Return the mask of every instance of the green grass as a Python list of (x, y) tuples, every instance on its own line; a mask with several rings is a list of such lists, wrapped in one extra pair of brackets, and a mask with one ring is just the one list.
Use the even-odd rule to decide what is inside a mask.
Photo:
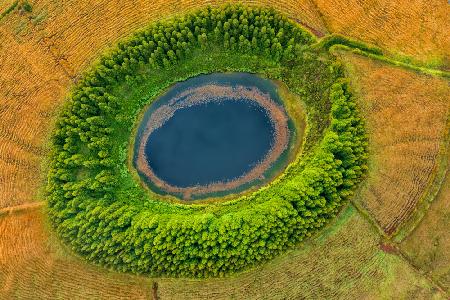
[[(181, 19), (156, 24), (139, 32), (121, 43), (88, 71), (73, 90), (69, 101), (59, 117), (53, 138), (48, 181), (50, 216), (63, 239), (90, 261), (123, 271), (161, 275), (202, 277), (227, 275), (272, 258), (319, 230), (335, 215), (352, 194), (352, 188), (358, 183), (366, 169), (365, 165), (367, 144), (363, 125), (339, 63), (325, 51), (308, 50), (314, 40), (310, 34), (272, 10), (227, 6), (217, 9), (206, 8)], [(196, 75), (219, 71), (242, 71), (263, 74), (270, 78), (281, 80), (304, 101), (308, 115), (309, 129), (305, 147), (309, 154), (294, 160), (278, 178), (256, 191), (225, 202), (186, 205), (166, 202), (145, 191), (130, 173), (126, 165), (129, 139), (139, 112), (169, 85)]]
[(6, 9), (6, 10), (0, 13), (0, 21), (9, 14), (13, 11), (15, 10), (19, 3), (19, 1), (18, 0), (14, 2)]
[(367, 43), (337, 34), (332, 34), (324, 37), (319, 40), (313, 47), (318, 48), (329, 50), (331, 48), (336, 45), (341, 45), (346, 46), (353, 49), (358, 49), (362, 51), (376, 55), (383, 55), (383, 52), (381, 48), (371, 45), (367, 44)]
[(357, 54), (373, 59), (385, 62), (386, 63), (417, 72), (439, 77), (450, 78), (450, 72), (437, 69), (435, 69), (419, 66), (394, 59), (386, 56), (365, 51), (359, 48), (353, 48), (346, 45), (340, 44), (334, 44), (330, 49), (330, 51), (339, 50), (350, 51)]
[(380, 239), (377, 230), (350, 204), (318, 235), (306, 241), (294, 249), (265, 264), (227, 278), (219, 279), (204, 279), (200, 280), (186, 279), (152, 278), (158, 283), (158, 293), (161, 299), (205, 299), (213, 297), (217, 299), (394, 299), (445, 299), (445, 295), (432, 283), (422, 276), (396, 253), (384, 253), (379, 246)]

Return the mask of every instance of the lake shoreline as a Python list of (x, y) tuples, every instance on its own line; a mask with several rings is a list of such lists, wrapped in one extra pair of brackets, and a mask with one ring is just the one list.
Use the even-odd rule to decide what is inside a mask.
[[(247, 82), (247, 86), (236, 86), (232, 88), (214, 83), (202, 85), (200, 90), (195, 91), (191, 90), (181, 95), (173, 94), (172, 105), (177, 104), (180, 99), (189, 96), (191, 97), (189, 105), (198, 105), (202, 103), (214, 101), (223, 101), (223, 96), (231, 97), (236, 101), (250, 101), (262, 107), (269, 115), (276, 132), (276, 138), (266, 157), (253, 168), (241, 176), (225, 182), (215, 182), (211, 184), (186, 187), (178, 187), (170, 184), (158, 177), (148, 164), (145, 154), (145, 143), (150, 134), (171, 117), (176, 109), (161, 108), (158, 102), (162, 96), (170, 92), (173, 86), (167, 89), (143, 110), (139, 118), (139, 124), (135, 131), (136, 136), (143, 133), (143, 138), (136, 139), (133, 144), (132, 163), (139, 176), (148, 190), (172, 201), (174, 197), (184, 203), (189, 202), (201, 203), (219, 197), (226, 199), (233, 195), (246, 193), (274, 180), (297, 155), (302, 144), (306, 125), (303, 109), (296, 101), (290, 99), (290, 112), (286, 111), (286, 99), (288, 95), (280, 82), (272, 81), (252, 73), (212, 73), (212, 74), (196, 76), (176, 84), (182, 84), (193, 78), (213, 75), (228, 76), (235, 74), (254, 77), (258, 80), (269, 82), (273, 90), (261, 92), (256, 86)], [(147, 111), (153, 108), (154, 112), (160, 108), (159, 115), (151, 120), (145, 120)], [(143, 131), (141, 127), (143, 122), (147, 123)], [(294, 109), (296, 116), (290, 116)]]

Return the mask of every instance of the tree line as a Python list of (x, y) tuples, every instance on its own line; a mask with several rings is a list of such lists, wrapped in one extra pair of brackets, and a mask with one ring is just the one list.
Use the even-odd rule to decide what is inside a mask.
[[(119, 43), (117, 48), (104, 55), (84, 76), (74, 88), (56, 123), (52, 138), (47, 188), (50, 217), (58, 233), (74, 250), (93, 262), (123, 271), (161, 275), (206, 277), (211, 276), (222, 276), (270, 258), (314, 233), (335, 215), (352, 193), (352, 189), (360, 180), (366, 168), (367, 144), (363, 125), (339, 65), (325, 51), (309, 49), (314, 39), (309, 33), (275, 11), (264, 8), (251, 8), (240, 5), (229, 5), (218, 8), (208, 8), (168, 21), (156, 23)], [(292, 163), (280, 178), (259, 190), (228, 202), (202, 206), (173, 204), (154, 199), (135, 183), (127, 170), (127, 143), (134, 119), (127, 114), (129, 107), (142, 108), (142, 98), (125, 97), (118, 92), (125, 86), (133, 88), (141, 83), (136, 79), (144, 73), (154, 77), (163, 76), (165, 70), (181, 70), (181, 65), (215, 49), (234, 55), (242, 64), (242, 69), (249, 70), (248, 59), (255, 58), (273, 63), (273, 70), (255, 66), (253, 71), (275, 76), (285, 81), (294, 91), (303, 96), (307, 105), (312, 108), (309, 119), (314, 137), (308, 154)], [(213, 70), (212, 63), (203, 62), (203, 66), (191, 71), (204, 72)], [(165, 83), (162, 79), (158, 87), (162, 89)]]

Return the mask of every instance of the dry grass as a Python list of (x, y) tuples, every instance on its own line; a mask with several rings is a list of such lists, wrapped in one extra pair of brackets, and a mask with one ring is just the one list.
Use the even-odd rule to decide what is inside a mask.
[(438, 195), (429, 209), (426, 215), (415, 229), (401, 244), (401, 248), (406, 254), (423, 272), (430, 273), (432, 278), (446, 289), (450, 290), (450, 261), (449, 257), (450, 241), (450, 233), (449, 229), (450, 219), (450, 174), (448, 171), (446, 178)]
[(45, 216), (40, 206), (26, 210), (1, 216), (0, 217), (0, 299), (149, 299), (151, 291), (151, 281), (145, 278), (140, 278), (133, 276), (112, 273), (93, 266), (88, 265), (76, 258), (67, 255), (66, 250), (61, 248), (58, 241), (46, 231)]
[(4, 0), (0, 1), (0, 15), (6, 11), (15, 1), (16, 0)]
[(449, 100), (450, 88), (446, 80), (422, 75), (349, 53), (343, 53), (342, 56), (349, 67), (353, 83), (360, 97), (360, 105), (365, 116), (369, 134), (371, 166), (368, 178), (356, 200), (366, 208), (384, 231), (388, 234), (394, 233), (404, 221), (408, 219), (414, 211), (415, 207), (426, 194), (439, 166), (442, 144), (448, 131)]
[[(158, 294), (160, 299), (297, 299), (303, 298), (340, 299), (376, 299), (380, 297), (403, 299), (432, 299), (444, 299), (445, 295), (435, 287), (395, 253), (381, 250), (378, 232), (350, 205), (335, 222), (318, 237), (302, 245), (298, 248), (260, 267), (227, 279), (194, 280), (190, 279), (154, 279), (158, 284)], [(70, 255), (47, 230), (44, 211), (40, 207), (0, 216), (0, 283), (0, 299), (151, 299), (153, 279), (149, 278), (117, 274), (89, 265)]]
[[(33, 13), (19, 14), (16, 10), (0, 22), (0, 101), (0, 208), (35, 201), (40, 182), (39, 173), (41, 159), (45, 153), (44, 142), (47, 136), (52, 117), (72, 82), (98, 55), (118, 40), (153, 20), (194, 9), (207, 4), (222, 4), (222, 1), (133, 1), (124, 2), (98, 1), (94, 2), (76, 1), (65, 4), (58, 1), (32, 1)], [(324, 30), (317, 12), (309, 0), (300, 4), (290, 1), (260, 0), (249, 2), (264, 5), (272, 5), (319, 30)], [(39, 22), (35, 22), (40, 16), (46, 16)]]
[(388, 50), (395, 55), (400, 54), (414, 57), (416, 61), (433, 65), (446, 65), (446, 69), (450, 67), (450, 38), (448, 34), (450, 30), (450, 10), (446, 0), (436, 1), (406, 0), (389, 1), (385, 0), (381, 1), (339, 0), (315, 0), (323, 16), (323, 20), (329, 31), (338, 33), (377, 45)]
[[(48, 12), (46, 19), (41, 25), (32, 29), (26, 37), (21, 39), (23, 43), (38, 43), (40, 48), (48, 49), (48, 54), (64, 67), (70, 77), (74, 77), (106, 48), (114, 44), (119, 38), (127, 35), (154, 20), (168, 17), (208, 5), (219, 5), (225, 2), (239, 2), (233, 1), (201, 0), (202, 1), (187, 0), (177, 1), (173, 0), (165, 1), (161, 0), (153, 1), (123, 1), (119, 2), (105, 1), (88, 2), (80, 0), (72, 1), (68, 4), (52, 1), (45, 0), (34, 2), (34, 10), (44, 10)], [(258, 0), (245, 3), (272, 6), (311, 25), (319, 30), (325, 30), (318, 13), (310, 0), (298, 2), (292, 1)]]
[[(122, 37), (153, 20), (194, 9), (205, 4), (217, 4), (225, 2), (213, 0), (125, 1), (120, 2), (72, 0), (68, 2), (35, 0), (32, 13), (13, 12), (0, 21), (0, 208), (34, 202), (40, 182), (40, 164), (45, 151), (44, 145), (54, 114), (74, 80), (102, 52)], [(380, 246), (379, 233), (351, 206), (339, 219), (317, 238), (265, 265), (232, 278), (201, 281), (191, 280), (157, 279), (161, 299), (292, 299), (305, 298), (414, 299), (447, 298), (444, 294), (403, 259), (394, 248)], [(417, 74), (346, 53), (344, 57), (351, 69), (368, 122), (373, 162), (367, 183), (361, 191), (358, 200), (387, 233), (394, 232), (413, 212), (435, 174), (438, 156), (448, 114), (449, 81)], [(114, 273), (89, 265), (70, 255), (47, 229), (44, 212), (35, 206), (28, 210), (0, 215), (0, 299), (42, 299), (151, 298), (152, 279)], [(394, 54), (406, 54), (421, 62), (435, 64), (448, 63), (449, 37), (449, 11), (445, 2), (403, 1), (399, 2), (344, 0), (259, 0), (245, 2), (273, 6), (320, 33), (337, 32), (387, 48)], [(448, 224), (448, 190), (443, 190), (422, 223), (401, 246), (410, 259), (444, 287), (448, 288)], [(0, 12), (6, 4), (13, 1), (1, 1)]]
[[(33, 9), (32, 13), (19, 14), (16, 10), (0, 22), (0, 86), (5, 87), (0, 90), (0, 187), (0, 207), (26, 203), (34, 200), (39, 183), (39, 162), (44, 152), (43, 143), (50, 124), (50, 117), (61, 101), (72, 81), (103, 51), (124, 36), (153, 20), (194, 9), (207, 4), (220, 4), (224, 1), (207, 0), (197, 1), (123, 1), (119, 3), (108, 1), (89, 2), (78, 0), (66, 4), (59, 1), (32, 1)], [(430, 51), (437, 54), (450, 48), (444, 43), (449, 40), (442, 36), (448, 23), (444, 19), (447, 9), (438, 7), (434, 10), (424, 9), (419, 16), (419, 5), (408, 2), (408, 6), (392, 7), (388, 10), (368, 9), (373, 3), (354, 3), (350, 5), (342, 5), (342, 0), (338, 3), (317, 1), (317, 6), (313, 0), (293, 1), (258, 0), (245, 2), (251, 4), (270, 5), (288, 14), (294, 19), (306, 24), (322, 33), (336, 31), (362, 39), (384, 41), (389, 44), (382, 45), (394, 50), (402, 50), (403, 45), (408, 45), (409, 51), (404, 52), (420, 59), (425, 46)], [(382, 36), (388, 31), (399, 31), (392, 27), (392, 23), (400, 23), (404, 32), (410, 32), (416, 42), (403, 44), (404, 40), (392, 46), (389, 41), (397, 41), (387, 36)], [(410, 16), (418, 19), (433, 20), (434, 25), (427, 29), (435, 31), (435, 38), (431, 38), (429, 33), (418, 28), (421, 22), (411, 22)], [(376, 10), (390, 15), (386, 26), (380, 27), (376, 20)], [(430, 38), (436, 45), (424, 42)], [(411, 24), (409, 30), (404, 26)], [(409, 5), (415, 8), (411, 11)], [(371, 22), (367, 22), (368, 15)]]
[(0, 25), (0, 87), (0, 154), (0, 208), (24, 203), (32, 201), (40, 182), (39, 172), (40, 160), (45, 152), (42, 146), (48, 130), (48, 125), (56, 104), (62, 100), (64, 88), (61, 87), (70, 83), (47, 56), (45, 52), (41, 52), (29, 45), (20, 44), (7, 32)]

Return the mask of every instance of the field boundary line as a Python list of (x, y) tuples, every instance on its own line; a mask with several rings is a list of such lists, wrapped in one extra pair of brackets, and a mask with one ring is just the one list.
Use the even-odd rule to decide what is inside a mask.
[(330, 28), (322, 11), (319, 7), (316, 2), (316, 0), (311, 0), (311, 2), (314, 7), (317, 11), (321, 21), (325, 28), (327, 32), (327, 33), (331, 33)]
[[(75, 75), (71, 74), (67, 68), (61, 63), (61, 59), (59, 59), (57, 53), (56, 55), (54, 51), (45, 41), (45, 39), (39, 39), (38, 44), (45, 48), (48, 52), (49, 53), (45, 55), (48, 57), (53, 61), (56, 67), (59, 67), (68, 80), (73, 84), (77, 83), (76, 82), (77, 75)], [(28, 20), (28, 23), (31, 24), (31, 20)]]
[[(360, 212), (368, 218), (383, 233), (382, 235), (393, 242), (398, 243), (402, 242), (408, 235), (412, 233), (426, 215), (428, 209), (441, 189), (444, 180), (450, 164), (450, 120), (448, 116), (446, 128), (443, 135), (443, 139), (440, 142), (439, 151), (435, 161), (434, 169), (428, 182), (410, 215), (397, 225), (395, 231), (389, 234), (385, 233), (382, 228), (369, 210), (365, 208), (363, 204), (355, 200), (359, 197), (359, 190), (357, 189), (351, 201)], [(353, 48), (342, 44), (333, 44), (330, 48), (332, 54), (336, 56), (341, 56), (349, 53), (353, 53), (361, 55), (370, 59), (372, 57), (367, 54), (373, 54), (362, 50), (357, 47)], [(383, 59), (381, 60), (388, 65), (393, 65)], [(355, 96), (361, 93), (354, 92)], [(450, 76), (450, 72), (444, 72), (447, 74)], [(375, 55), (381, 57), (385, 57), (382, 55)], [(410, 69), (405, 70), (410, 72)], [(447, 78), (441, 78), (444, 80)]]
[(410, 70), (429, 75), (436, 76), (448, 79), (450, 79), (450, 72), (445, 71), (437, 69), (423, 67), (412, 64), (407, 63), (390, 58), (386, 56), (367, 52), (358, 48), (353, 48), (346, 45), (340, 44), (335, 44), (330, 47), (330, 52), (342, 50), (345, 51), (349, 51), (353, 53), (373, 59), (380, 61), (405, 69)]
[(397, 230), (392, 234), (392, 238), (395, 242), (400, 243), (413, 233), (414, 231), (419, 225), (427, 214), (430, 207), (443, 188), (446, 177), (450, 175), (449, 171), (450, 151), (450, 129), (448, 125), (446, 131), (446, 137), (442, 143), (439, 155), (433, 176), (414, 209), (414, 210), (408, 218), (398, 226)]
[(396, 248), (398, 252), (398, 256), (413, 268), (417, 273), (439, 289), (442, 292), (450, 299), (450, 295), (449, 291), (445, 288), (438, 282), (434, 280), (431, 276), (424, 271), (411, 260), (407, 255), (407, 254), (402, 251), (399, 244), (395, 242), (395, 248)]
[(364, 209), (363, 205), (354, 200), (356, 199), (355, 198), (360, 196), (355, 194), (350, 201), (350, 204), (357, 210), (360, 215), (374, 227), (375, 227), (380, 236), (384, 238), (385, 239), (389, 239), (389, 237), (379, 225), (376, 220), (377, 219), (373, 218), (369, 211), (365, 208)]
[[(368, 179), (368, 174), (366, 174), (362, 181), (357, 186), (354, 191), (354, 193), (349, 201), (350, 205), (351, 205), (358, 211), (360, 215), (368, 221), (371, 225), (375, 227), (380, 236), (386, 239), (390, 238), (389, 237), (377, 221), (375, 217), (368, 209), (363, 206), (362, 201), (357, 201), (357, 199), (361, 199), (361, 192)], [(353, 95), (359, 95), (358, 91), (359, 87), (355, 87), (352, 83), (350, 86), (350, 90)]]
[(422, 277), (428, 281), (439, 290), (447, 296), (450, 297), (450, 293), (439, 283), (437, 282), (429, 275), (418, 266), (413, 263), (409, 258), (402, 250), (399, 243), (396, 242), (389, 238), (389, 236), (385, 234), (383, 230), (381, 230), (366, 212), (364, 209), (362, 209), (351, 200), (350, 203), (360, 215), (364, 219), (379, 232), (381, 238), (380, 243), (382, 242), (392, 246), (396, 251), (392, 254), (397, 256), (401, 259), (415, 271), (418, 275)]
[(4, 215), (12, 214), (28, 210), (39, 208), (45, 206), (46, 201), (39, 201), (41, 202), (36, 202), (30, 203), (14, 206), (4, 208), (0, 209), (0, 217)]

